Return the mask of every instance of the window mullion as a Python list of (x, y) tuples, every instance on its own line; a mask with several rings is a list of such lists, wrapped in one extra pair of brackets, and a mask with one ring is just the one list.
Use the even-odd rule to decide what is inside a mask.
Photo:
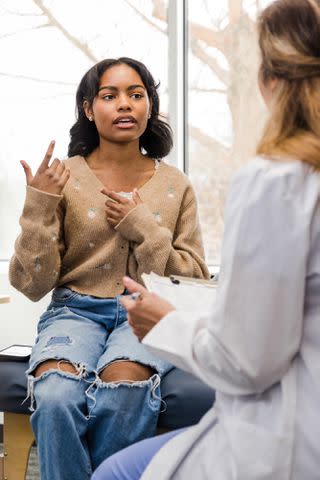
[(174, 146), (169, 157), (170, 162), (175, 165), (186, 173), (188, 173), (188, 124), (187, 120), (188, 100), (188, 33), (187, 10), (187, 0), (169, 0), (168, 15), (169, 59), (168, 64), (169, 68), (168, 77), (169, 99), (169, 121), (173, 130), (174, 140)]

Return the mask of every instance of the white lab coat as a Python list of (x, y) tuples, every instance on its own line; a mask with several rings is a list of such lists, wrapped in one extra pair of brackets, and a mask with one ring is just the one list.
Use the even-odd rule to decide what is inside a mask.
[(142, 476), (142, 480), (315, 480), (320, 478), (320, 204), (320, 175), (300, 161), (278, 162), (258, 157), (240, 171), (231, 186), (226, 209), (226, 222), (219, 285), (214, 309), (209, 316), (201, 316), (201, 304), (197, 319), (188, 312), (176, 311), (166, 315), (142, 341), (155, 353), (199, 377), (217, 390), (216, 404), (198, 424), (172, 439), (158, 452)]

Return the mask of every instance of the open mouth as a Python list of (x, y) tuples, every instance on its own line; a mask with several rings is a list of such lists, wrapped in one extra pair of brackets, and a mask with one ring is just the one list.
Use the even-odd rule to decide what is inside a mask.
[(118, 118), (114, 120), (113, 124), (120, 128), (130, 128), (134, 126), (137, 123), (135, 119), (131, 116), (126, 116), (128, 117), (118, 117)]

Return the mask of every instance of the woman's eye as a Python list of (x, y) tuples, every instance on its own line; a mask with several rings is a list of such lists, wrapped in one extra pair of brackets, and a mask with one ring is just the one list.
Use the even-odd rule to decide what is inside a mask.
[(115, 97), (111, 94), (106, 94), (108, 95), (104, 95), (102, 98), (106, 100), (111, 100)]
[(132, 97), (136, 99), (139, 99), (143, 97), (143, 95), (139, 93), (136, 93), (132, 94)]

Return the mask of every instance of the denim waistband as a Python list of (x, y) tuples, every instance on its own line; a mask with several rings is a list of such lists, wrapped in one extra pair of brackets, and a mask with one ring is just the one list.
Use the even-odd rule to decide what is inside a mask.
[[(126, 318), (126, 311), (120, 301), (121, 295), (111, 298), (100, 298), (82, 294), (79, 293), (66, 287), (57, 287), (52, 294), (52, 300), (48, 308), (48, 309), (52, 308), (67, 307), (76, 314), (84, 315), (94, 321), (98, 321), (100, 323), (105, 323), (106, 320), (110, 321), (110, 317), (113, 317), (122, 323)], [(124, 290), (123, 295), (129, 294)]]

